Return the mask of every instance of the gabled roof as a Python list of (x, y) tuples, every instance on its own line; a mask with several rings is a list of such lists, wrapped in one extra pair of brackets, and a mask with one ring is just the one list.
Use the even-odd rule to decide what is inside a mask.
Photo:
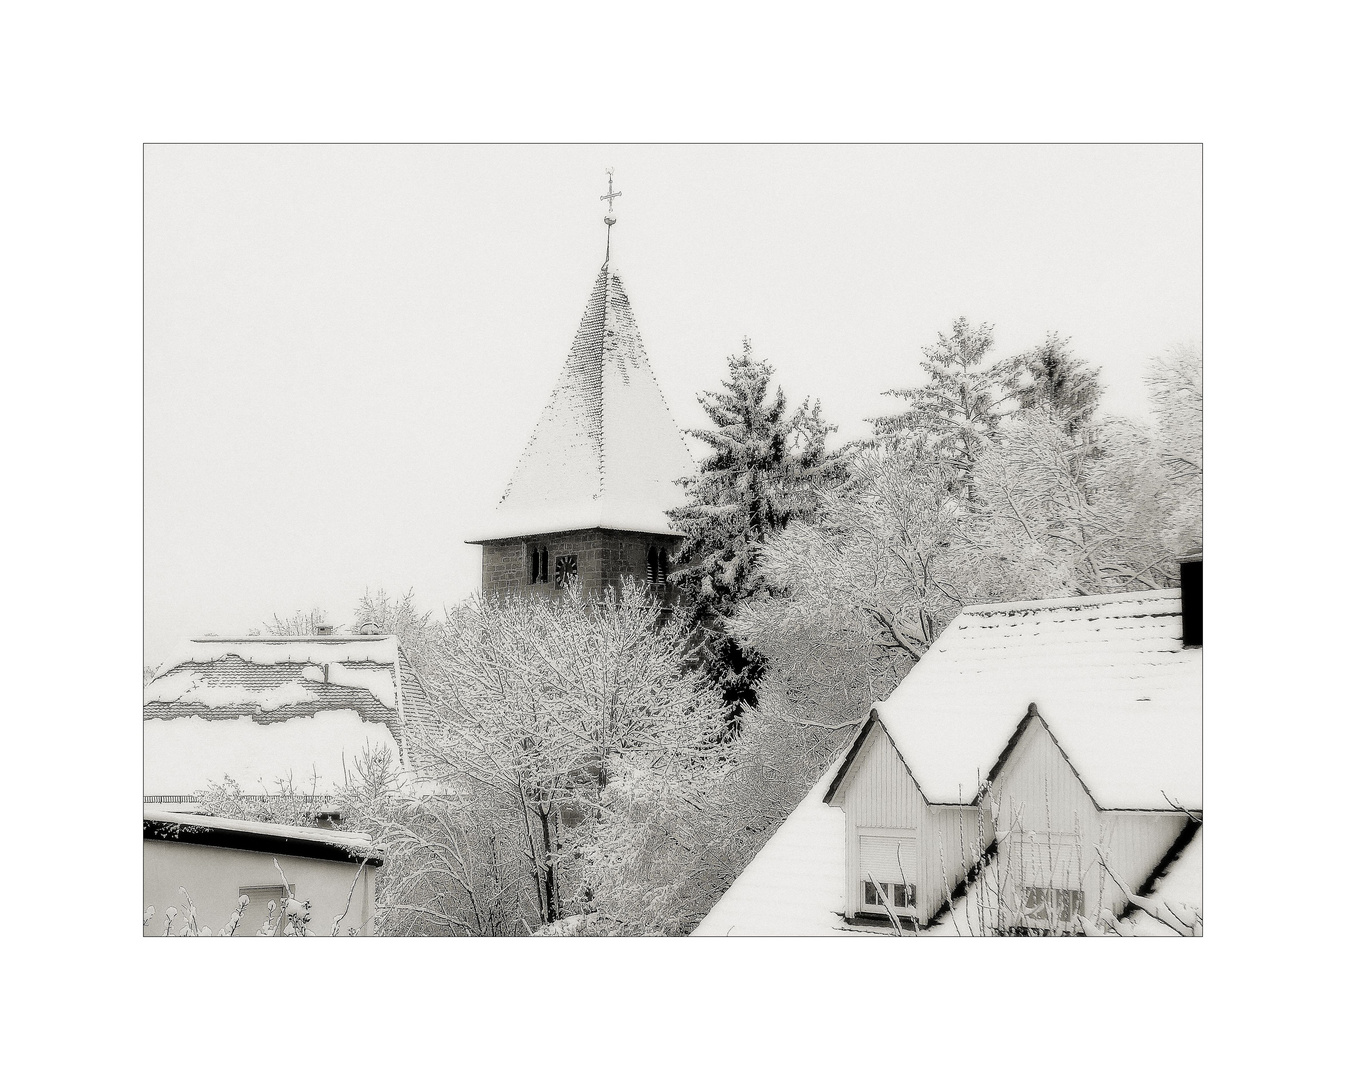
[(204, 638), (191, 641), (160, 666), (157, 677), (145, 687), (145, 794), (184, 797), (229, 774), (250, 794), (256, 789), (275, 790), (276, 779), (289, 776), (302, 791), (309, 791), (314, 771), (319, 774), (319, 791), (329, 792), (356, 762), (365, 746), (388, 746), (401, 760), (406, 726), (434, 716), (427, 695), (394, 636)]
[(1178, 589), (968, 607), (954, 620), (888, 699), (875, 708), (925, 796), (933, 803), (971, 803), (1032, 704), (1100, 808), (1171, 810), (1173, 802), (1193, 810), (1201, 808), (1201, 650), (1182, 648), (1180, 594)]
[(564, 368), (501, 501), (484, 531), (470, 541), (475, 543), (535, 534), (595, 528), (677, 535), (664, 515), (682, 501), (678, 479), (692, 474), (695, 466), (656, 382), (620, 278), (605, 265), (599, 273)]

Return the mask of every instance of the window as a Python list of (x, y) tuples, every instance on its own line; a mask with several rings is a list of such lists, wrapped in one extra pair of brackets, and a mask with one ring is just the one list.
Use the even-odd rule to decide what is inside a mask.
[(560, 589), (565, 588), (573, 578), (577, 577), (577, 555), (557, 555), (555, 563), (555, 588)]
[(1078, 889), (1035, 887), (1030, 886), (1024, 889), (1024, 913), (1027, 918), (1046, 922), (1054, 920), (1063, 923), (1070, 922), (1084, 913), (1084, 893)]
[(545, 584), (548, 580), (548, 569), (549, 565), (548, 550), (545, 546), (541, 549), (540, 562), (540, 580)]
[(859, 865), (858, 870), (860, 910), (873, 914), (885, 915), (887, 906), (902, 911), (910, 911), (916, 907), (919, 863), (915, 829), (863, 829), (859, 830), (858, 843)]
[(648, 583), (652, 585), (662, 585), (666, 583), (668, 570), (668, 556), (666, 548), (650, 546), (647, 553), (647, 560), (646, 571)]
[(248, 895), (249, 902), (234, 933), (235, 937), (255, 937), (268, 919), (268, 903), (273, 900), (279, 906), (285, 898), (294, 896), (294, 887), (292, 883), (288, 894), (283, 885), (262, 885), (239, 888), (239, 896)]
[(531, 584), (535, 583), (539, 580), (540, 570), (540, 553), (538, 548), (535, 546), (530, 548), (530, 559), (529, 582)]
[(880, 898), (880, 888), (889, 905), (895, 909), (914, 908), (916, 904), (916, 890), (913, 884), (886, 883), (880, 882), (877, 887), (874, 882), (866, 880), (864, 884), (864, 906), (869, 907), (883, 907), (883, 902)]

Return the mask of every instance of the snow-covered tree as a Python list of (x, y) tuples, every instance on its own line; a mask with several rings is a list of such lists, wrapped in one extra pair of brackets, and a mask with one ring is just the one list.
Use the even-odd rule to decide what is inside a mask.
[(835, 429), (823, 421), (818, 403), (806, 402), (790, 413), (782, 388), (771, 391), (773, 368), (753, 355), (750, 341), (744, 340), (742, 353), (728, 357), (729, 373), (720, 390), (701, 393), (698, 398), (712, 425), (688, 432), (711, 448), (696, 474), (683, 480), (687, 503), (669, 516), (672, 523), (687, 535), (671, 578), (679, 587), (702, 631), (701, 656), (729, 706), (734, 726), (741, 710), (755, 701), (755, 686), (763, 671), (762, 658), (725, 633), (725, 622), (745, 599), (761, 594), (765, 586), (758, 568), (760, 544), (796, 519), (808, 519), (814, 511), (819, 490), (845, 474), (843, 460), (825, 449), (826, 434)]
[(1023, 410), (1050, 409), (1069, 436), (1076, 436), (1093, 417), (1102, 393), (1098, 368), (1089, 366), (1071, 351), (1068, 339), (1053, 331), (1042, 344), (1016, 358), (1027, 381), (1018, 391), (1018, 401)]
[(285, 617), (273, 614), (269, 620), (263, 620), (261, 631), (254, 628), (249, 631), (250, 635), (257, 636), (264, 634), (270, 636), (313, 636), (317, 634), (319, 627), (329, 625), (326, 613), (322, 608), (315, 606), (308, 611), (296, 610), (293, 615)]
[(1021, 362), (1018, 357), (992, 364), (986, 359), (994, 343), (993, 325), (986, 323), (973, 327), (965, 317), (957, 318), (950, 334), (939, 333), (936, 344), (922, 348), (925, 358), (920, 364), (929, 381), (922, 387), (888, 390), (884, 394), (908, 401), (908, 406), (902, 413), (871, 419), (876, 440), (889, 446), (904, 445), (947, 464), (954, 470), (959, 491), (969, 491), (974, 464), (1006, 415), (1013, 410), (1020, 392)]
[(350, 626), (357, 631), (396, 635), (414, 666), (418, 663), (433, 636), (432, 613), (417, 606), (413, 588), (394, 600), (383, 588), (374, 593), (367, 589), (356, 606)]
[(764, 545), (761, 570), (770, 587), (729, 620), (732, 634), (768, 658), (773, 674), (762, 683), (775, 716), (801, 723), (848, 727), (862, 720), (871, 702), (887, 694), (969, 596), (979, 595), (978, 564), (966, 549), (963, 532), (969, 513), (966, 503), (952, 493), (958, 475), (952, 466), (908, 447), (870, 448), (856, 455), (847, 487), (822, 493), (815, 521), (795, 523)]
[(1171, 348), (1153, 360), (1146, 380), (1150, 390), (1150, 403), (1155, 418), (1157, 451), (1178, 497), (1186, 510), (1181, 521), (1174, 520), (1170, 544), (1200, 547), (1201, 541), (1203, 442), (1202, 349), (1200, 343), (1185, 343)]
[(438, 721), (409, 733), (418, 775), (493, 816), (502, 842), (517, 847), (532, 884), (538, 922), (554, 922), (593, 903), (587, 867), (592, 860), (592, 827), (610, 808), (609, 786), (628, 772), (678, 773), (711, 753), (725, 709), (704, 674), (691, 661), (690, 631), (685, 612), (668, 615), (640, 584), (626, 580), (620, 597), (614, 589), (591, 599), (574, 587), (558, 602), (533, 598), (477, 599), (450, 611), (420, 670), (438, 714)]

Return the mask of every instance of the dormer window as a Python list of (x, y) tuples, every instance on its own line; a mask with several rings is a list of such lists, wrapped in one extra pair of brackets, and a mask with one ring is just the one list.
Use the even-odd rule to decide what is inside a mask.
[(920, 874), (915, 829), (891, 829), (861, 828), (858, 835), (858, 844), (861, 912), (886, 916), (889, 907), (903, 914), (914, 913), (917, 902), (916, 882)]

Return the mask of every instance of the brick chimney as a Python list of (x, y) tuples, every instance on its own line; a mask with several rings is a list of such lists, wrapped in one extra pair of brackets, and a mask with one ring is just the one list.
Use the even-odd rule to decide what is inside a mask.
[(1202, 553), (1198, 552), (1179, 559), (1180, 573), (1182, 635), (1183, 647), (1202, 648), (1203, 630), (1203, 596)]

